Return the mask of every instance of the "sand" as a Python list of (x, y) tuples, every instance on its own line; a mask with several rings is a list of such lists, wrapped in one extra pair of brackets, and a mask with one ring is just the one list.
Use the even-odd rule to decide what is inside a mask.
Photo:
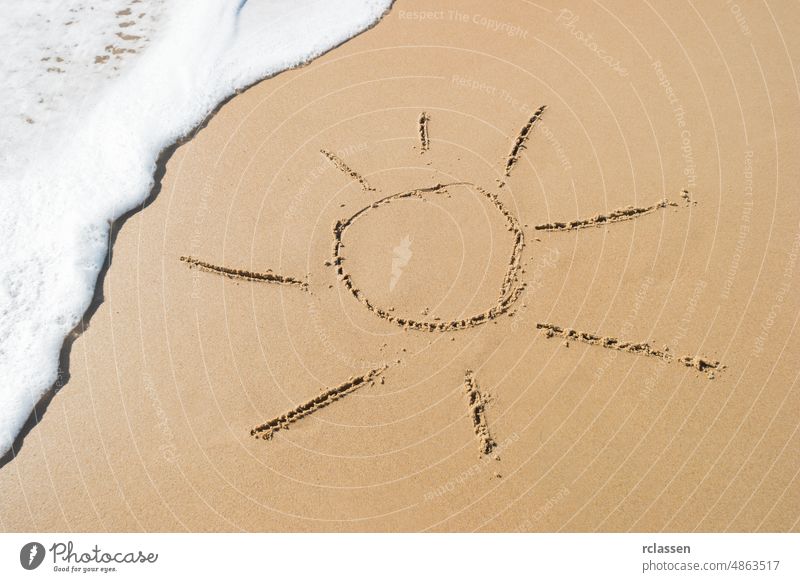
[(667, 2), (564, 5), (546, 2), (439, 2), (399, 0), (380, 24), (306, 66), (265, 80), (227, 102), (194, 137), (167, 154), (151, 203), (117, 226), (111, 261), (86, 328), (65, 351), (65, 377), (0, 471), (0, 529), (10, 531), (797, 531), (800, 517), (798, 270), (800, 231), (797, 80), (791, 64), (800, 57), (800, 20), (792, 3), (741, 6), (721, 2), (674, 10)]

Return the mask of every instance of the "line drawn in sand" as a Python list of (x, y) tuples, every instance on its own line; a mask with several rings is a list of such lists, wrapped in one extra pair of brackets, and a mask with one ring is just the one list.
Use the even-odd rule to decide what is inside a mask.
[(597, 215), (587, 219), (574, 220), (569, 222), (556, 222), (538, 225), (534, 227), (535, 230), (552, 231), (558, 231), (577, 230), (585, 228), (599, 227), (607, 224), (632, 220), (664, 208), (671, 207), (678, 207), (677, 203), (664, 199), (656, 204), (645, 207), (637, 207), (629, 206), (625, 208), (615, 210), (609, 213)]
[(536, 122), (540, 119), (547, 107), (546, 105), (542, 105), (533, 115), (520, 131), (507, 158), (505, 170), (505, 176), (510, 177), (511, 172), (518, 161), (519, 157), (523, 151)]
[(711, 380), (715, 377), (715, 371), (722, 370), (726, 367), (718, 361), (708, 359), (698, 356), (687, 356), (677, 357), (672, 354), (668, 346), (661, 350), (655, 349), (647, 342), (632, 342), (609, 336), (600, 336), (586, 332), (582, 332), (567, 328), (563, 328), (549, 323), (537, 323), (536, 327), (543, 331), (543, 335), (548, 338), (559, 337), (569, 342), (570, 340), (614, 350), (661, 359), (667, 362), (677, 361), (688, 367), (694, 368), (707, 374)]
[(375, 191), (375, 188), (371, 187), (364, 177), (352, 169), (339, 157), (326, 149), (321, 149), (320, 152), (322, 154), (333, 164), (335, 168), (351, 178), (357, 181), (365, 192)]
[(428, 125), (430, 118), (426, 112), (422, 112), (419, 119), (419, 133), (421, 153), (430, 150), (430, 143), (428, 131)]
[(207, 272), (218, 274), (231, 279), (236, 279), (254, 282), (260, 282), (298, 286), (304, 290), (308, 291), (308, 283), (299, 279), (293, 277), (276, 274), (269, 270), (262, 272), (251, 271), (235, 268), (222, 267), (187, 256), (181, 256), (179, 260), (186, 263), (192, 268)]
[(490, 455), (497, 445), (489, 430), (488, 423), (486, 417), (486, 400), (484, 395), (480, 391), (477, 383), (471, 370), (466, 370), (465, 375), (464, 384), (468, 402), (469, 415), (471, 419), (476, 437), (479, 443), (479, 449), (481, 454), (486, 455)]
[[(334, 268), (338, 280), (360, 304), (380, 319), (409, 331), (449, 333), (472, 328), (514, 313), (513, 309), (526, 287), (521, 266), (522, 255), (525, 248), (525, 235), (520, 223), (498, 195), (472, 182), (464, 181), (418, 187), (381, 197), (365, 205), (349, 217), (335, 221), (333, 228), (332, 258), (324, 264)], [(427, 312), (423, 313), (423, 318), (395, 315), (392, 308), (384, 308), (368, 298), (345, 267), (344, 240), (350, 226), (377, 210), (412, 199), (422, 199), (451, 194), (465, 189), (484, 197), (503, 219), (513, 238), (507, 261), (507, 267), (495, 303), (483, 311), (461, 318), (449, 320), (427, 317)], [(709, 380), (726, 367), (721, 363), (698, 355), (674, 356), (667, 346), (662, 350), (654, 348), (647, 342), (632, 342), (575, 330), (550, 323), (539, 322), (535, 325), (547, 338), (560, 337), (566, 345), (571, 340), (592, 346), (660, 359), (667, 362), (675, 361), (706, 374)], [(378, 378), (382, 384), (385, 366), (355, 377), (280, 415), (253, 428), (250, 435), (267, 440), (279, 431), (365, 386), (373, 386)], [(608, 226), (621, 222), (638, 219), (667, 208), (680, 206), (675, 202), (663, 199), (649, 206), (623, 208), (588, 218), (534, 225), (533, 230), (556, 233)], [(464, 385), (468, 401), (468, 414), (482, 454), (489, 455), (496, 446), (485, 416), (486, 398), (479, 390), (471, 370), (465, 372)], [(231, 278), (288, 285), (311, 293), (308, 282), (300, 278), (275, 274), (271, 271), (257, 272), (219, 266), (189, 257), (181, 257), (190, 267)], [(503, 170), (505, 178), (510, 178), (539, 120), (547, 108), (542, 105), (520, 130), (505, 161)], [(348, 179), (356, 182), (365, 193), (378, 192), (364, 177), (339, 157), (324, 148), (320, 152)], [(410, 257), (410, 236), (395, 249), (390, 290), (394, 287)], [(429, 114), (423, 111), (418, 120), (419, 154), (430, 150)], [(686, 207), (695, 204), (687, 190), (681, 190), (680, 195)], [(506, 181), (500, 181), (497, 187), (502, 188)]]
[(351, 378), (345, 382), (324, 392), (312, 399), (299, 405), (287, 412), (255, 427), (250, 432), (251, 436), (265, 440), (271, 439), (276, 431), (283, 429), (288, 429), (289, 425), (325, 407), (355, 391), (365, 385), (372, 385), (376, 379), (386, 368), (384, 367), (371, 370), (365, 374)]

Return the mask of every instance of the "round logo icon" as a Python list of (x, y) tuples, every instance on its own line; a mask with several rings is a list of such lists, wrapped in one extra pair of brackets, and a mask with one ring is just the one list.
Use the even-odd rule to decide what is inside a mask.
[(27, 570), (32, 570), (40, 566), (44, 559), (46, 554), (44, 546), (37, 542), (29, 542), (23, 546), (20, 552), (20, 562), (23, 568)]

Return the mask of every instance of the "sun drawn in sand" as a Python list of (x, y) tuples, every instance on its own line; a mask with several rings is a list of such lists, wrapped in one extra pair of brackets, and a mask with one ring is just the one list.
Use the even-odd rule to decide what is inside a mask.
[[(365, 178), (332, 152), (322, 148), (321, 153), (344, 175), (357, 183), (366, 194), (375, 194), (375, 199), (347, 218), (338, 220), (333, 227), (331, 256), (325, 265), (335, 268), (339, 283), (370, 313), (390, 324), (411, 332), (452, 333), (482, 325), (512, 313), (526, 286), (521, 265), (525, 244), (525, 236), (516, 217), (507, 209), (499, 195), (471, 182), (439, 183), (411, 189), (381, 197)], [(352, 226), (378, 209), (410, 199), (428, 199), (439, 196), (450, 196), (464, 191), (477, 192), (496, 211), (510, 233), (513, 242), (509, 251), (507, 265), (496, 300), (488, 309), (455, 319), (417, 318), (395, 315), (392, 308), (380, 305), (368, 296), (355, 282), (346, 267), (344, 239)], [(666, 363), (674, 362), (699, 370), (713, 380), (715, 372), (725, 368), (718, 362), (694, 355), (676, 356), (668, 348), (658, 349), (646, 342), (634, 342), (614, 337), (579, 331), (547, 322), (540, 322), (535, 325), (545, 337), (580, 342), (596, 347), (659, 359)], [(365, 386), (378, 381), (388, 365), (349, 379), (288, 411), (252, 428), (251, 436), (269, 440), (277, 432)], [(597, 228), (635, 219), (679, 204), (666, 198), (645, 207), (628, 207), (584, 219), (534, 225), (534, 230), (549, 232), (569, 232), (585, 228)], [(467, 406), (481, 454), (490, 455), (497, 445), (491, 435), (486, 417), (486, 402), (472, 371), (465, 370), (464, 387)], [(308, 293), (312, 292), (307, 281), (269, 271), (257, 272), (215, 265), (184, 255), (180, 260), (187, 263), (189, 267), (239, 280), (286, 285)], [(506, 159), (503, 177), (510, 178), (538, 121), (547, 109), (543, 106), (536, 111), (519, 132)], [(406, 237), (394, 249), (391, 271), (390, 289), (396, 284), (411, 256), (412, 238)], [(424, 111), (418, 120), (419, 146), (422, 155), (430, 149), (429, 125), (430, 117)], [(685, 204), (692, 203), (686, 190), (679, 193)]]

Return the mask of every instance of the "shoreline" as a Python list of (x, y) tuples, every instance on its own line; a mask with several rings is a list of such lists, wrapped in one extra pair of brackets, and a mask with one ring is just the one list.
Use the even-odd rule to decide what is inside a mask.
[[(157, 157), (153, 179), (153, 185), (142, 203), (123, 213), (110, 223), (108, 238), (108, 251), (95, 283), (91, 301), (80, 321), (65, 337), (60, 351), (57, 380), (42, 396), (36, 404), (15, 439), (10, 450), (0, 456), (0, 470), (13, 459), (20, 450), (28, 433), (41, 420), (54, 396), (69, 382), (69, 356), (73, 342), (87, 329), (93, 315), (103, 301), (102, 291), (103, 281), (112, 261), (113, 246), (119, 232), (129, 218), (148, 207), (156, 198), (161, 189), (161, 182), (166, 172), (167, 163), (177, 149), (190, 141), (207, 126), (216, 114), (228, 103), (237, 96), (266, 80), (273, 78), (287, 71), (304, 68), (317, 59), (347, 43), (355, 37), (351, 37), (295, 66), (271, 74), (252, 82), (221, 100), (204, 119), (193, 128), (160, 151)], [(391, 11), (395, 0), (391, 3), (378, 20), (356, 35), (364, 34), (379, 24)]]

